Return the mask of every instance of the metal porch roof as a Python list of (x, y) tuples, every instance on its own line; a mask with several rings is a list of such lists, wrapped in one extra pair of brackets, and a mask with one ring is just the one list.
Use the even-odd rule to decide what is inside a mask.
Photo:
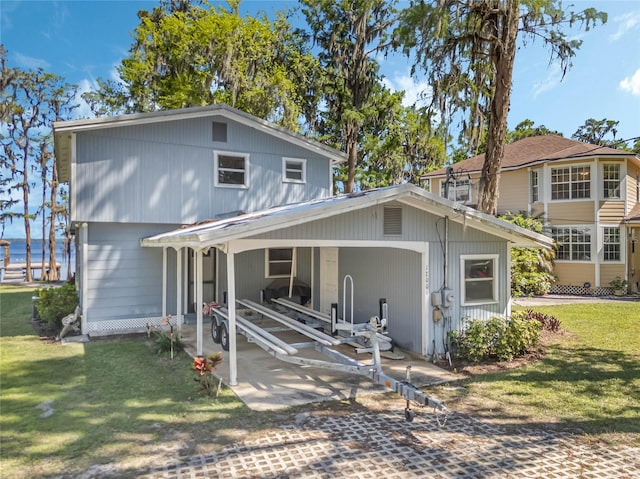
[(175, 248), (188, 247), (199, 249), (215, 246), (276, 230), (327, 218), (336, 215), (394, 201), (406, 204), (442, 217), (451, 215), (451, 220), (505, 239), (512, 242), (517, 246), (540, 247), (553, 247), (553, 241), (547, 236), (533, 232), (427, 192), (415, 185), (404, 184), (389, 187), (282, 206), (207, 223), (181, 228), (146, 238), (141, 240), (141, 245), (147, 247), (171, 247)]

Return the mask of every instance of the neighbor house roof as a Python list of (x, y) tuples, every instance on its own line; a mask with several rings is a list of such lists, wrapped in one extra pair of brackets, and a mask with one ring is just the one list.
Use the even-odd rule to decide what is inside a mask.
[(178, 229), (143, 239), (142, 246), (157, 247), (190, 247), (196, 249), (221, 245), (234, 240), (247, 238), (272, 231), (327, 218), (340, 214), (390, 202), (400, 202), (442, 217), (449, 216), (451, 220), (508, 240), (519, 246), (544, 247), (554, 246), (552, 240), (546, 236), (521, 228), (513, 224), (432, 194), (414, 185), (404, 184), (394, 186), (278, 207), (221, 220)]
[(640, 203), (636, 203), (636, 204), (631, 210), (625, 217), (624, 221), (627, 223), (631, 223), (640, 224)]
[(224, 104), (217, 104), (208, 106), (143, 113), (60, 122), (55, 122), (53, 127), (56, 162), (60, 181), (68, 181), (69, 177), (72, 151), (72, 137), (74, 133), (90, 130), (121, 127), (214, 116), (221, 116), (289, 142), (308, 149), (327, 157), (334, 163), (340, 163), (346, 161), (347, 157), (345, 153), (299, 134)]
[[(630, 152), (581, 142), (555, 135), (528, 137), (510, 144), (505, 145), (504, 157), (501, 164), (501, 170), (516, 169), (550, 161), (582, 159), (597, 157), (622, 158), (627, 157), (633, 158), (634, 154)], [(486, 156), (482, 154), (453, 164), (455, 169), (461, 169), (469, 173), (481, 171)], [(446, 167), (425, 175), (425, 177), (437, 177), (446, 175)]]

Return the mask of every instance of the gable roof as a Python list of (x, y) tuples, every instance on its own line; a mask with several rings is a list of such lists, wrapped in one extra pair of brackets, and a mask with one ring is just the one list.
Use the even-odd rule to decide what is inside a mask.
[[(580, 159), (599, 157), (620, 158), (629, 157), (634, 158), (634, 154), (627, 151), (585, 143), (555, 135), (545, 135), (524, 138), (513, 143), (505, 145), (504, 157), (501, 164), (501, 170), (507, 170), (516, 169), (550, 161)], [(466, 172), (480, 172), (485, 159), (485, 153), (459, 162), (453, 165), (456, 169), (460, 168)], [(432, 177), (446, 176), (446, 167), (423, 175), (427, 178)]]
[(143, 239), (142, 246), (155, 247), (190, 247), (197, 249), (219, 245), (235, 240), (246, 238), (276, 230), (327, 218), (340, 214), (390, 202), (399, 202), (442, 217), (451, 215), (450, 220), (494, 235), (510, 241), (519, 246), (540, 247), (553, 247), (553, 241), (546, 236), (533, 232), (430, 193), (412, 184), (411, 183), (294, 204), (286, 205), (217, 221), (178, 229)]
[(53, 126), (55, 155), (60, 181), (68, 181), (72, 154), (71, 147), (73, 133), (84, 131), (155, 123), (213, 116), (222, 116), (236, 122), (286, 141), (308, 149), (328, 158), (334, 163), (340, 163), (346, 161), (347, 157), (345, 153), (282, 127), (224, 104), (217, 104), (202, 107), (198, 107), (142, 113), (60, 122), (55, 122)]

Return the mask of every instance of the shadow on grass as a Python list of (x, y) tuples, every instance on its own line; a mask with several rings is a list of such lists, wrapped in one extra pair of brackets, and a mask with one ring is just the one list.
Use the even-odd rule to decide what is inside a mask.
[(219, 398), (211, 398), (198, 391), (191, 359), (184, 353), (172, 360), (156, 355), (146, 339), (120, 339), (116, 341), (98, 341), (81, 345), (40, 344), (37, 338), (16, 338), (5, 353), (13, 361), (3, 366), (2, 411), (1, 427), (3, 468), (8, 477), (36, 477), (84, 470), (95, 464), (116, 463), (125, 468), (137, 463), (150, 467), (155, 458), (196, 453), (202, 445), (217, 447), (239, 439), (233, 430), (248, 422), (257, 429), (268, 426), (268, 415), (261, 416), (251, 413), (226, 387)]

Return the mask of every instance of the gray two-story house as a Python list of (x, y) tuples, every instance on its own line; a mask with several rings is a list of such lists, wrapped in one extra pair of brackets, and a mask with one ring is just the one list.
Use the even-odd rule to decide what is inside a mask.
[[(312, 308), (326, 312), (336, 302), (342, 311), (348, 298), (356, 323), (379, 313), (379, 298), (385, 298), (389, 306), (389, 332), (396, 345), (427, 356), (443, 351), (446, 331), (458, 328), (463, 317), (483, 318), (510, 313), (509, 249), (512, 245), (551, 246), (551, 240), (407, 184), (337, 197), (332, 196), (332, 166), (346, 160), (343, 153), (229, 107), (216, 106), (57, 123), (54, 127), (56, 159), (61, 180), (69, 182), (71, 217), (76, 239), (77, 277), (84, 334), (97, 335), (143, 330), (171, 313), (180, 325), (186, 313), (197, 315), (200, 353), (202, 332), (202, 301), (236, 304), (235, 299), (261, 300), (266, 292), (293, 290)], [(236, 350), (233, 336), (230, 350)]]

